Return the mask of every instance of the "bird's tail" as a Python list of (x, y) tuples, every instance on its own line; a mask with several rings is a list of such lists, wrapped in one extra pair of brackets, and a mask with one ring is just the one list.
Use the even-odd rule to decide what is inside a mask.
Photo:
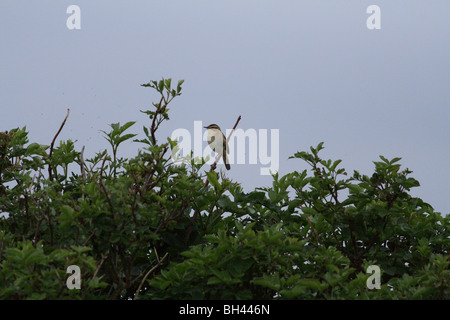
[(226, 157), (226, 152), (223, 153), (223, 158), (225, 166), (227, 170), (230, 170), (230, 164), (228, 162), (227, 155)]

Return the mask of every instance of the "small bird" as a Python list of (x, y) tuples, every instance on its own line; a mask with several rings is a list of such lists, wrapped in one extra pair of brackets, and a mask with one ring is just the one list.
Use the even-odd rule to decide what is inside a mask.
[(209, 145), (213, 151), (218, 153), (222, 153), (224, 163), (227, 170), (230, 170), (230, 165), (227, 158), (227, 153), (229, 153), (229, 149), (227, 147), (227, 142), (225, 137), (220, 128), (217, 124), (209, 124), (211, 125), (206, 126), (207, 132), (207, 140)]

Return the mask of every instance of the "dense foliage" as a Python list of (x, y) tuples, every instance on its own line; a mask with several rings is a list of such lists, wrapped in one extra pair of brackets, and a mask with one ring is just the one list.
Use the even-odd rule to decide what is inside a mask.
[[(306, 152), (298, 152), (291, 158), (305, 161), (312, 169), (274, 176), (272, 186), (246, 193), (240, 185), (192, 160), (180, 165), (172, 163), (170, 153), (176, 146), (176, 141), (157, 142), (157, 128), (168, 119), (168, 104), (181, 93), (182, 80), (173, 89), (170, 78), (142, 85), (158, 91), (160, 99), (151, 110), (143, 111), (149, 118), (149, 125), (143, 128), (145, 138), (133, 140), (143, 146), (134, 159), (119, 158), (118, 146), (136, 137), (126, 132), (135, 122), (111, 124), (111, 131), (103, 133), (111, 148), (97, 153), (92, 159), (84, 159), (83, 151), (77, 151), (72, 141), (62, 141), (55, 147), (28, 142), (26, 127), (0, 132), (0, 231), (0, 298), (5, 299), (383, 299), (450, 299), (449, 216), (435, 212), (430, 205), (407, 193), (420, 183), (410, 176), (411, 171), (401, 169), (398, 158), (389, 160), (381, 156), (375, 163), (374, 174), (348, 173), (340, 166), (340, 161), (324, 160), (319, 157), (322, 143)], [(81, 289), (68, 289), (66, 283), (69, 265), (78, 265), (81, 271)], [(371, 264), (381, 268), (381, 289), (368, 289), (366, 281), (371, 275), (366, 269)]]

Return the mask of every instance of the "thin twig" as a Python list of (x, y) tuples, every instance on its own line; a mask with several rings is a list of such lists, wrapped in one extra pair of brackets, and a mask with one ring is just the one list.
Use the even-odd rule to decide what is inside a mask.
[(85, 164), (84, 159), (84, 154), (85, 146), (83, 146), (81, 150), (80, 157), (80, 164), (81, 172), (81, 176), (83, 180), (86, 180)]
[(162, 105), (161, 107), (163, 101), (166, 102), (166, 105), (164, 106), (167, 106), (167, 103), (165, 99), (164, 96), (162, 96), (155, 113), (153, 116), (151, 127), (151, 134), (153, 145), (156, 145), (156, 140), (155, 133), (157, 129), (159, 126), (159, 124), (156, 124), (156, 121), (157, 115), (162, 113), (165, 108), (166, 107), (162, 108)]
[(52, 172), (51, 162), (50, 160), (52, 156), (54, 144), (57, 137), (61, 131), (65, 124), (68, 117), (70, 113), (70, 109), (67, 109), (67, 113), (65, 118), (56, 134), (53, 139), (51, 143), (49, 155), (49, 166), (48, 170), (49, 174), (49, 180), (52, 181), (53, 181)]
[(160, 261), (159, 256), (155, 247), (152, 249), (154, 249), (155, 255), (158, 263), (160, 263)]
[(317, 240), (322, 244), (323, 244), (323, 243), (320, 237), (317, 232), (313, 226), (311, 220), (310, 222), (309, 216), (305, 213), (304, 213), (306, 217), (309, 224), (310, 225), (312, 230), (315, 235)]
[(91, 279), (91, 281), (95, 278), (99, 270), (104, 262), (108, 256), (107, 254), (103, 254), (102, 252), (101, 256), (101, 260), (98, 266)]
[(159, 158), (156, 161), (155, 165), (151, 171), (147, 176), (145, 182), (143, 186), (143, 189), (146, 189), (151, 179), (152, 179), (158, 165), (163, 158), (168, 149), (168, 147), (165, 147), (162, 151)]
[(229, 135), (227, 139), (227, 143), (228, 143), (230, 139), (232, 134), (237, 126), (241, 119), (241, 115), (240, 114), (233, 128), (232, 129), (232, 130)]
[(166, 252), (166, 253), (157, 264), (150, 269), (145, 275), (140, 284), (135, 294), (134, 300), (138, 296), (142, 286), (147, 278), (156, 268), (160, 266), (168, 255), (168, 252)]
[(100, 176), (99, 178), (101, 184), (103, 177), (104, 166), (106, 161), (106, 159), (108, 154), (106, 152), (102, 162), (100, 170)]
[(189, 227), (187, 229), (185, 237), (185, 244), (187, 245), (191, 234), (192, 232), (193, 227), (199, 213), (199, 211), (197, 210), (195, 210), (191, 220), (190, 223)]
[(83, 246), (83, 247), (87, 245), (87, 244), (90, 240), (95, 234), (97, 232), (97, 228), (93, 228), (95, 229), (93, 231), (90, 235), (85, 241), (82, 246)]
[(107, 157), (107, 153), (106, 153), (101, 166), (100, 173), (99, 182), (97, 183), (94, 178), (94, 181), (98, 186), (101, 191), (103, 191), (104, 194), (107, 200), (111, 210), (111, 212), (114, 216), (114, 208), (105, 186), (104, 185), (102, 181), (103, 179), (103, 173), (105, 162)]

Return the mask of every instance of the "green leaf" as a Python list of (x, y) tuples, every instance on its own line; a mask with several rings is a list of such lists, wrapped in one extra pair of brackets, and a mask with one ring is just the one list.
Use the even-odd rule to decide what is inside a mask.
[(304, 287), (311, 289), (315, 291), (320, 292), (327, 288), (329, 284), (325, 283), (321, 283), (319, 280), (315, 279), (299, 279), (298, 281), (298, 285)]
[(166, 89), (166, 90), (170, 91), (171, 87), (171, 80), (172, 80), (170, 77), (168, 80), (167, 78), (164, 82), (164, 85)]
[(221, 188), (221, 186), (219, 182), (218, 183), (217, 173), (214, 171), (209, 171), (211, 172), (206, 172), (207, 178), (208, 180), (211, 184), (216, 190), (220, 190)]
[(120, 133), (122, 133), (128, 129), (129, 128), (137, 122), (135, 121), (130, 121), (124, 124), (124, 125), (120, 127)]
[(317, 213), (317, 211), (312, 208), (306, 207), (302, 207), (301, 210), (305, 213), (309, 215), (316, 215)]
[(358, 194), (362, 192), (363, 192), (363, 188), (361, 186), (353, 184), (348, 184), (347, 186), (348, 190), (349, 188), (350, 194)]
[(118, 139), (117, 139), (116, 143), (119, 144), (123, 142), (136, 136), (136, 134), (125, 134), (127, 135), (122, 136)]
[(177, 94), (180, 94), (182, 87), (183, 82), (184, 84), (184, 80), (179, 80), (177, 86)]
[(332, 171), (334, 171), (338, 165), (343, 161), (341, 160), (338, 160), (334, 161), (330, 169)]
[(31, 143), (31, 144), (27, 146), (26, 153), (29, 155), (33, 154), (37, 154), (39, 155), (43, 153), (47, 147), (48, 146), (44, 146), (37, 143)]
[(247, 197), (249, 200), (256, 201), (260, 201), (265, 200), (266, 195), (265, 194), (264, 192), (259, 192), (255, 191), (250, 193), (249, 193)]
[(261, 286), (269, 288), (275, 291), (279, 291), (281, 286), (280, 278), (278, 273), (274, 274), (276, 275), (271, 276), (267, 275), (263, 277), (252, 280), (252, 283)]
[(165, 82), (164, 79), (160, 81), (159, 80), (158, 87), (158, 92), (162, 93), (164, 89)]

